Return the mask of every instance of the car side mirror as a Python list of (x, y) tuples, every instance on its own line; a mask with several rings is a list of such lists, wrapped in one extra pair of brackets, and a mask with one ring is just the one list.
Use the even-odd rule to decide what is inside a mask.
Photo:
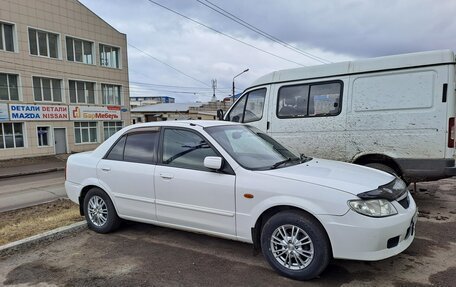
[(217, 112), (217, 119), (219, 120), (223, 120), (224, 114), (223, 110), (222, 109), (218, 109)]
[(220, 170), (222, 166), (222, 159), (221, 157), (211, 156), (206, 156), (204, 160), (204, 166), (209, 169), (218, 170)]

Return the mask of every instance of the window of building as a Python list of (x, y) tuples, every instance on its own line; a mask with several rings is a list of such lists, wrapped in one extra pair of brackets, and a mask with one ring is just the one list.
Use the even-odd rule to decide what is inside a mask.
[(100, 44), (99, 46), (100, 58), (100, 65), (102, 66), (114, 68), (120, 68), (119, 57), (119, 53), (120, 49), (116, 47), (108, 46), (109, 45)]
[(19, 100), (18, 81), (18, 75), (0, 73), (0, 100), (13, 101), (15, 101)]
[(69, 87), (70, 103), (96, 104), (95, 103), (95, 83), (89, 82), (69, 80)]
[(42, 147), (46, 146), (50, 146), (49, 129), (49, 127), (37, 127), (38, 146)]
[(303, 117), (326, 116), (334, 116), (339, 114), (341, 110), (340, 102), (342, 93), (342, 86), (341, 82), (333, 82), (335, 83), (311, 84), (304, 84), (300, 85), (284, 86), (279, 89), (277, 109), (277, 116), (280, 118), (294, 118)]
[(98, 133), (97, 122), (75, 122), (74, 124), (75, 138), (75, 143), (97, 143), (98, 139), (97, 135)]
[(29, 27), (29, 42), (30, 52), (32, 55), (36, 55), (53, 58), (59, 58), (59, 35), (54, 33), (38, 30)]
[(23, 123), (0, 123), (0, 149), (16, 148), (20, 148), (24, 146)]
[(102, 104), (111, 105), (121, 105), (121, 95), (120, 93), (121, 87), (117, 85), (106, 84), (102, 84), (101, 86), (102, 90)]
[(93, 55), (93, 42), (88, 41), (70, 37), (66, 37), (67, 60), (77, 62), (88, 64), (94, 64)]
[(106, 140), (118, 131), (122, 129), (122, 122), (103, 122), (104, 138)]
[(61, 102), (62, 102), (62, 83), (61, 85), (62, 80), (58, 79), (47, 78), (39, 77), (33, 77), (33, 87), (34, 97), (35, 101)]
[(218, 156), (208, 143), (200, 136), (194, 132), (178, 129), (166, 129), (163, 138), (163, 154), (162, 158), (163, 164), (169, 166), (192, 169), (208, 171), (208, 170), (204, 165), (204, 158), (208, 156)]
[(0, 22), (0, 50), (13, 52), (15, 51), (14, 42), (14, 26), (13, 24), (3, 23)]

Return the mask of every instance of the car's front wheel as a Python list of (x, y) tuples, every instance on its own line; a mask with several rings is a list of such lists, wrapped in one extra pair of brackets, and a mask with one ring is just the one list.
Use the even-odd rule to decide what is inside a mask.
[(113, 204), (108, 195), (102, 190), (98, 188), (93, 188), (89, 190), (84, 199), (84, 212), (87, 223), (89, 228), (99, 233), (108, 233), (118, 228), (121, 222), (121, 220), (118, 216), (115, 209)]
[(326, 233), (317, 221), (304, 213), (296, 211), (283, 211), (273, 216), (267, 221), (263, 227), (261, 235), (261, 245), (262, 251), (269, 264), (278, 272), (283, 275), (290, 278), (300, 280), (309, 280), (319, 275), (327, 266), (331, 257), (330, 245)]

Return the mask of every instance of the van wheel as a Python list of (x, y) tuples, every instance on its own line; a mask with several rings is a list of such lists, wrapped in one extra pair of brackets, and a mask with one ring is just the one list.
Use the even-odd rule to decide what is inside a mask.
[(392, 168), (384, 164), (378, 163), (366, 163), (365, 166), (376, 169), (389, 173), (397, 177), (398, 176), (395, 170)]
[(262, 230), (261, 235), (261, 248), (264, 256), (273, 269), (282, 275), (297, 280), (308, 280), (316, 277), (328, 266), (331, 255), (330, 245), (326, 234), (322, 227), (312, 218), (302, 213), (295, 211), (284, 211), (273, 216), (267, 221)]
[(98, 188), (93, 188), (89, 190), (84, 199), (84, 212), (86, 220), (90, 229), (96, 232), (101, 233), (108, 233), (113, 231), (120, 226), (121, 220), (118, 216), (116, 212), (113, 204), (108, 195), (102, 190)]
[(411, 183), (402, 177), (398, 176), (397, 172), (395, 170), (388, 166), (383, 164), (377, 163), (366, 163), (365, 166), (380, 170), (391, 174), (397, 177), (399, 177), (405, 182), (406, 186), (407, 186)]

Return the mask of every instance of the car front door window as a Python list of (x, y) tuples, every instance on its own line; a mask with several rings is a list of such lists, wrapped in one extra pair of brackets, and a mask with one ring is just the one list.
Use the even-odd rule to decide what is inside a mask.
[(204, 158), (208, 156), (218, 156), (208, 143), (200, 136), (192, 132), (180, 129), (165, 129), (163, 139), (163, 156), (162, 161), (164, 165), (175, 167), (209, 171), (204, 165)]

